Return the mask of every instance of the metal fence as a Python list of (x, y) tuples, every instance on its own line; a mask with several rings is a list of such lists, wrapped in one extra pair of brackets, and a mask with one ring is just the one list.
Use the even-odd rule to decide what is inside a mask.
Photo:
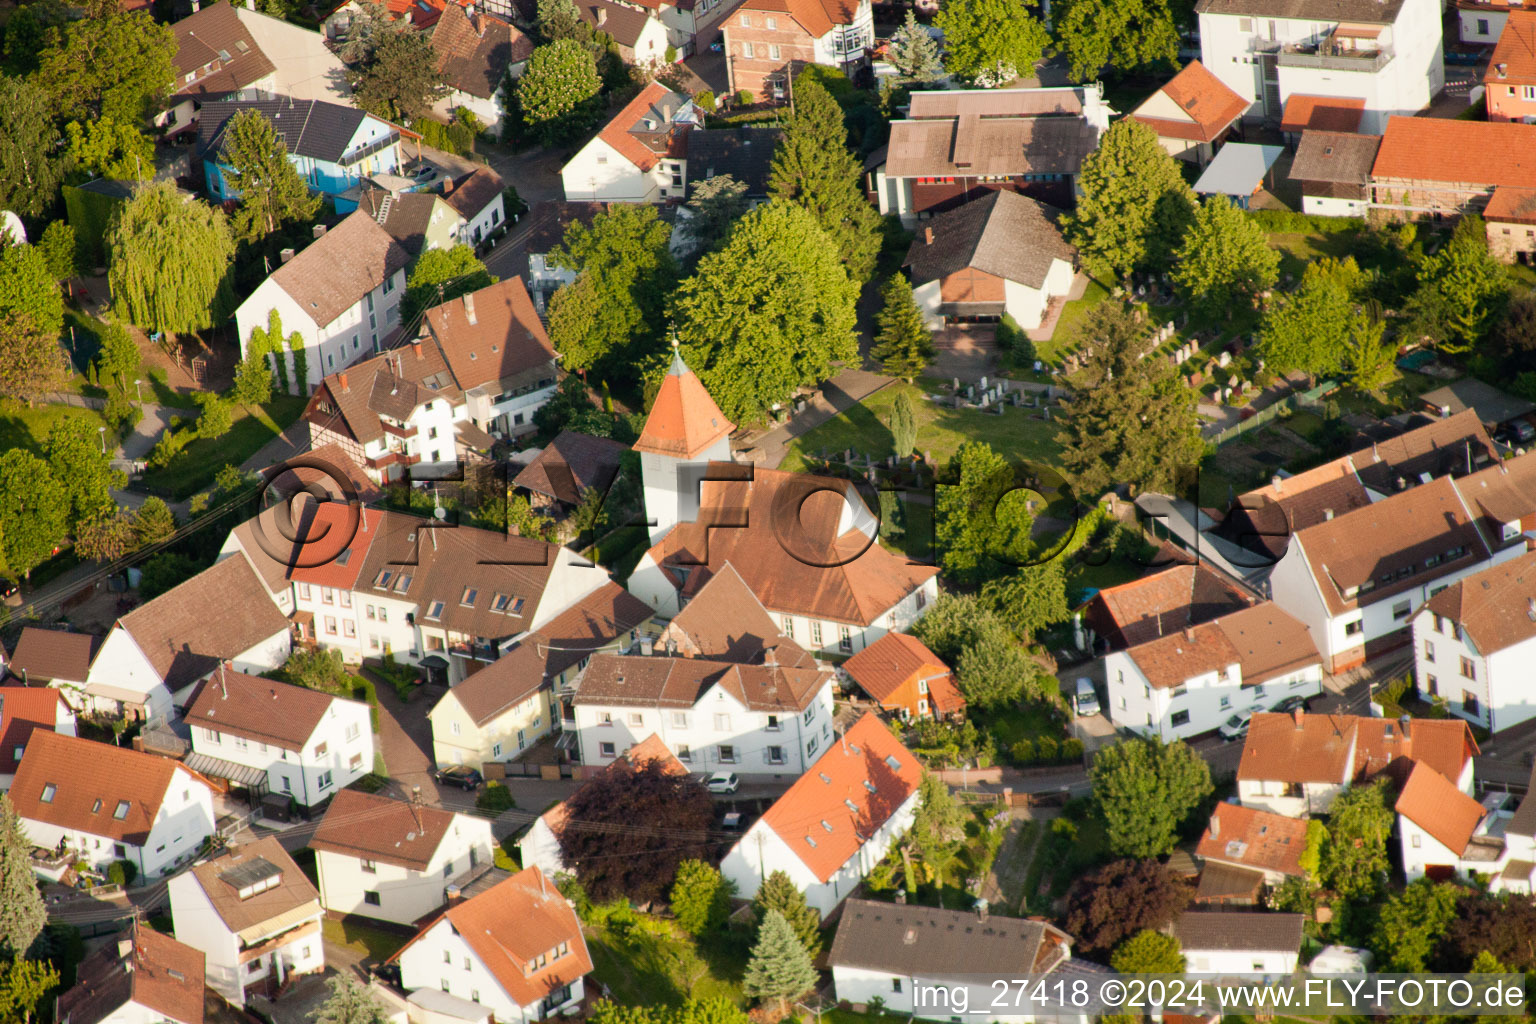
[(1209, 440), (1218, 447), (1247, 432), (1265, 426), (1286, 410), (1293, 411), (1302, 406), (1316, 405), (1321, 397), (1339, 386), (1338, 380), (1328, 380), (1307, 391), (1295, 393), (1259, 411), (1250, 417), (1213, 435)]

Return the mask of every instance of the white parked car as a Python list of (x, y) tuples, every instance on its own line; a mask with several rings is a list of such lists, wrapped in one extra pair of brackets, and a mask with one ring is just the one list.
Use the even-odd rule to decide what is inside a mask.
[(718, 772), (711, 775), (706, 783), (707, 789), (712, 793), (728, 794), (735, 793), (739, 787), (739, 780), (736, 774), (731, 772)]
[(1250, 725), (1252, 716), (1256, 713), (1267, 710), (1262, 704), (1256, 704), (1245, 710), (1232, 715), (1219, 727), (1218, 732), (1222, 739), (1226, 741), (1233, 741), (1245, 737)]

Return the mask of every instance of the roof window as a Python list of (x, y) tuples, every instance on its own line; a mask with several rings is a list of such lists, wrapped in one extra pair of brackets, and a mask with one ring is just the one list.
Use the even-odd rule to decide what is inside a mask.
[(471, 586), (466, 586), (463, 591), (461, 598), (461, 605), (473, 607), (478, 597), (478, 589)]
[(824, 819), (819, 822), (824, 831), (831, 833), (833, 832), (833, 826)]
[(393, 588), (396, 593), (405, 593), (408, 589), (412, 582), (413, 578), (411, 574), (402, 572), (398, 577)]
[(115, 820), (125, 820), (128, 814), (130, 807), (130, 802), (126, 800), (119, 800), (114, 810), (113, 816)]
[(375, 581), (374, 586), (378, 588), (388, 590), (394, 575), (392, 571), (386, 569), (380, 571), (377, 575)]
[(888, 755), (884, 760), (885, 762), (891, 769), (900, 771), (901, 767), (901, 762), (893, 755)]
[(43, 788), (40, 798), (41, 802), (45, 803), (49, 803), (53, 802), (57, 789), (56, 785), (52, 783), (47, 783)]
[(493, 597), (491, 609), (497, 612), (506, 612), (511, 600), (508, 595), (501, 593), (496, 593)]
[(435, 600), (430, 603), (426, 617), (432, 619), (439, 619), (444, 608), (444, 602), (440, 600)]

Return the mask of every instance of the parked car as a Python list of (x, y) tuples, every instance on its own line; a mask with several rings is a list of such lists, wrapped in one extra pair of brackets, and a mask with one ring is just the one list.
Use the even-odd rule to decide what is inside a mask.
[(471, 791), (477, 790), (484, 782), (480, 771), (467, 766), (457, 765), (437, 770), (435, 774), (436, 781), (442, 785), (454, 786)]
[(1497, 433), (1497, 438), (1512, 446), (1527, 446), (1536, 440), (1536, 427), (1523, 418), (1509, 421), (1502, 426)]
[(731, 772), (718, 772), (711, 775), (705, 784), (710, 793), (727, 794), (735, 793), (739, 788), (740, 783), (736, 774)]
[(1270, 710), (1275, 713), (1289, 713), (1295, 710), (1300, 709), (1305, 710), (1306, 704), (1306, 699), (1300, 696), (1290, 696), (1278, 702)]
[(1253, 714), (1267, 710), (1261, 705), (1255, 705), (1243, 711), (1232, 715), (1219, 727), (1218, 732), (1222, 739), (1230, 742), (1244, 737), (1248, 731)]
[(19, 586), (17, 582), (7, 577), (0, 576), (0, 602), (5, 602), (16, 596), (19, 592)]
[(1077, 680), (1074, 695), (1074, 710), (1079, 717), (1086, 717), (1098, 715), (1101, 710), (1092, 681), (1087, 677), (1082, 677)]

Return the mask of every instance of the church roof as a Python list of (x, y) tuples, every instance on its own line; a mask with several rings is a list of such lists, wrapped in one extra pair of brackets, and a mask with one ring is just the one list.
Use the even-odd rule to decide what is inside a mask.
[(726, 418), (696, 375), (687, 366), (675, 348), (673, 358), (639, 438), (633, 447), (637, 451), (682, 458), (693, 458), (704, 452), (734, 429), (735, 425)]

